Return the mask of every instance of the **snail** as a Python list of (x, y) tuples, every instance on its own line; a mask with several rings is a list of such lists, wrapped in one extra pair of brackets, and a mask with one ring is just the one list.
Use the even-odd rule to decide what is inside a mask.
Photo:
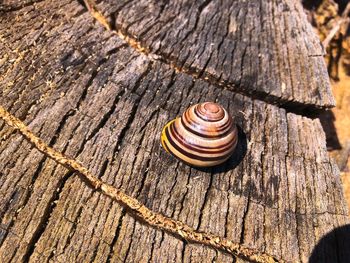
[(224, 162), (231, 156), (237, 144), (238, 138), (238, 133), (237, 128), (228, 112), (219, 104), (211, 102), (204, 102), (192, 106), (185, 111), (182, 116), (168, 122), (164, 127), (161, 134), (161, 142), (163, 147), (166, 151), (182, 161), (192, 166), (205, 167), (215, 166)]

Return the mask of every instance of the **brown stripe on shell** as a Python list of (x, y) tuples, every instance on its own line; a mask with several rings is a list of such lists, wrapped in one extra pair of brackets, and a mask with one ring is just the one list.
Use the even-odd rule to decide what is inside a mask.
[[(217, 149), (218, 147), (217, 145), (209, 147), (207, 146), (196, 144), (195, 144), (192, 142), (190, 142), (190, 146), (191, 145), (198, 148), (202, 149), (206, 149), (210, 150)], [(185, 140), (184, 135), (181, 134), (176, 127), (175, 121), (172, 126), (171, 124), (171, 131), (173, 134), (173, 130), (180, 138), (180, 139), (184, 141)], [(221, 147), (225, 147), (232, 143), (231, 142), (231, 141), (228, 142), (221, 145), (219, 146)], [(233, 137), (236, 139), (237, 139), (237, 136)], [(210, 141), (212, 141), (211, 139)]]
[(216, 118), (211, 118), (208, 116), (206, 116), (206, 112), (205, 111), (203, 112), (201, 107), (198, 105), (194, 107), (194, 112), (196, 115), (198, 117), (204, 120), (204, 121), (215, 122), (222, 120), (225, 116), (225, 112), (223, 111), (220, 112), (223, 113)]
[[(228, 128), (232, 123), (232, 122), (231, 118), (228, 118), (228, 121), (224, 123), (220, 126), (213, 126), (209, 127), (212, 129), (205, 129), (205, 127), (202, 127), (201, 130), (208, 132), (217, 132), (222, 131)], [(191, 118), (190, 111), (186, 111), (186, 113), (181, 117), (184, 117), (189, 124), (191, 124), (193, 123), (199, 126), (203, 125), (195, 120), (197, 119)], [(209, 121), (213, 124), (220, 121), (220, 120), (218, 121)], [(207, 122), (206, 120), (202, 119), (203, 121)]]
[[(186, 128), (188, 131), (201, 137), (208, 138), (216, 139), (223, 138), (233, 130), (229, 129), (226, 129), (228, 130), (223, 133), (219, 134), (214, 134), (212, 135), (208, 134), (209, 132), (207, 134), (206, 134), (202, 132), (207, 132), (202, 130), (201, 131), (197, 131), (193, 129), (186, 125), (183, 119), (184, 118), (181, 118), (181, 122), (184, 128)], [(210, 132), (210, 133), (214, 133), (212, 132)]]
[(182, 116), (170, 122), (164, 127), (162, 137), (162, 142), (167, 151), (184, 162), (192, 165), (205, 167), (219, 164), (227, 160), (233, 152), (237, 144), (238, 138), (236, 126), (233, 123), (232, 119), (228, 114), (226, 110), (217, 104), (213, 103), (204, 103), (192, 106), (183, 113)]
[(215, 147), (201, 147), (200, 145), (192, 144), (188, 142), (178, 133), (174, 124), (173, 122), (170, 126), (170, 130), (169, 135), (171, 137), (173, 141), (177, 141), (182, 146), (191, 150), (197, 152), (201, 154), (213, 154), (211, 155), (217, 154), (221, 154), (227, 152), (234, 145), (235, 141), (235, 140), (230, 141), (226, 144), (218, 145)]
[[(169, 143), (170, 143), (172, 147), (174, 147), (177, 151), (186, 156), (190, 159), (193, 159), (203, 161), (216, 161), (225, 160), (233, 153), (231, 152), (227, 153), (229, 154), (223, 155), (219, 155), (215, 157), (206, 157), (193, 154), (190, 153), (185, 151), (185, 149), (183, 149), (176, 144), (173, 140), (169, 133), (168, 126), (165, 130), (166, 135)], [(171, 151), (169, 152), (173, 153), (177, 158), (178, 156)], [(168, 148), (170, 151), (169, 147)]]
[[(214, 133), (218, 133), (223, 132), (227, 129), (228, 129), (231, 124), (231, 121), (228, 122), (230, 123), (225, 123), (222, 125), (217, 127), (212, 125), (213, 126), (204, 127), (203, 123), (197, 122), (196, 119), (190, 117), (192, 116), (188, 113), (185, 113), (181, 118), (187, 123), (186, 126), (190, 125), (192, 128), (193, 129), (197, 130), (197, 132)], [(198, 127), (200, 128), (198, 131)]]
[[(193, 106), (186, 110), (182, 116), (182, 117), (187, 119), (185, 120), (192, 126), (197, 127), (201, 127), (201, 130), (204, 130), (208, 132), (214, 132), (221, 131), (225, 129), (231, 124), (231, 119), (228, 115), (227, 112), (223, 111), (225, 113), (224, 118), (218, 121), (213, 122), (207, 121), (197, 117), (195, 113), (195, 106)], [(191, 125), (194, 124), (196, 125)]]

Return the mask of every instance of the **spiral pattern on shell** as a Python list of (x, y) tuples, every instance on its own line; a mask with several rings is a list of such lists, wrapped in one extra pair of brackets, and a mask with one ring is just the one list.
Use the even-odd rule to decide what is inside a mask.
[(189, 108), (179, 117), (167, 123), (163, 129), (161, 136), (161, 141), (162, 145), (165, 150), (184, 162), (190, 165), (201, 167), (215, 166), (224, 162), (231, 156), (236, 146), (238, 138), (237, 132), (237, 128), (232, 119), (227, 112), (221, 105), (211, 102), (206, 102), (194, 105)]

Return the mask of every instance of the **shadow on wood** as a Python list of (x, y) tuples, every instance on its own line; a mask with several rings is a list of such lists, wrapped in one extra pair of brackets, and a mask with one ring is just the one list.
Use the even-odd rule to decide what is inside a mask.
[(350, 256), (350, 226), (349, 224), (337, 228), (333, 230), (324, 236), (318, 243), (315, 247), (313, 251), (309, 260), (309, 263), (335, 262), (344, 263), (349, 262)]
[(338, 150), (342, 148), (340, 144), (335, 125), (334, 126), (335, 118), (335, 117), (332, 111), (326, 111), (320, 115), (319, 118), (326, 136), (326, 142), (328, 151), (329, 150)]

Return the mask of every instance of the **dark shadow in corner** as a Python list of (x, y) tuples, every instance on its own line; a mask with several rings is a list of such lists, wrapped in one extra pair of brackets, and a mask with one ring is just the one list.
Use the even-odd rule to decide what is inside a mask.
[(323, 0), (302, 0), (303, 7), (307, 9), (308, 10), (314, 10), (316, 9), (321, 5), (322, 1)]
[(237, 145), (232, 155), (225, 163), (212, 167), (207, 167), (209, 168), (203, 167), (204, 168), (191, 166), (191, 168), (204, 172), (214, 174), (225, 172), (227, 172), (234, 169), (240, 164), (247, 152), (247, 139), (246, 135), (241, 127), (237, 125), (238, 133), (238, 140)]
[(334, 229), (323, 237), (314, 248), (310, 258), (309, 259), (309, 263), (324, 263), (333, 262), (342, 263), (346, 263), (350, 262), (350, 224), (340, 227)]
[(335, 121), (335, 117), (332, 111), (326, 111), (325, 112), (319, 115), (319, 118), (326, 136), (327, 149), (330, 150), (338, 150), (342, 148), (340, 144), (339, 140), (334, 123)]

